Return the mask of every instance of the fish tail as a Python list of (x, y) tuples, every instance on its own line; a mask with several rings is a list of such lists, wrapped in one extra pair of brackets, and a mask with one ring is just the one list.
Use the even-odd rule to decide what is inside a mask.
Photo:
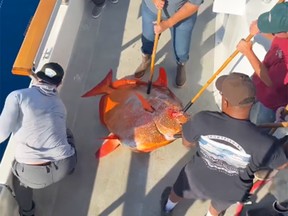
[(111, 92), (113, 88), (111, 88), (112, 82), (112, 70), (110, 70), (108, 74), (106, 76), (100, 83), (90, 90), (83, 95), (81, 96), (83, 97), (87, 97), (99, 95), (103, 94), (107, 94), (111, 93)]

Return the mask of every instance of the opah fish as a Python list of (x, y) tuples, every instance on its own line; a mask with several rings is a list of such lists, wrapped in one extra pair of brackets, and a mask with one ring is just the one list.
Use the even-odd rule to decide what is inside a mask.
[(99, 104), (99, 114), (101, 122), (106, 126), (111, 133), (105, 140), (96, 154), (97, 157), (102, 157), (106, 155), (122, 144), (134, 151), (145, 152), (149, 152), (160, 147), (168, 144), (175, 140), (174, 135), (181, 132), (181, 125), (187, 121), (187, 117), (182, 111), (182, 104), (178, 98), (172, 93), (167, 86), (167, 77), (164, 69), (160, 67), (158, 79), (152, 85), (152, 89), (150, 95), (146, 94), (147, 86), (147, 82), (142, 81), (135, 79), (122, 79), (112, 82), (112, 71), (110, 71), (104, 79), (96, 86), (81, 97), (88, 97), (92, 96), (103, 95)]

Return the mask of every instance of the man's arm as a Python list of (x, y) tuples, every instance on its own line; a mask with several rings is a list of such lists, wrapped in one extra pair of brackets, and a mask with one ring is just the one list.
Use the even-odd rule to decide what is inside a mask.
[(166, 20), (161, 21), (159, 25), (155, 25), (154, 29), (155, 33), (155, 34), (159, 34), (166, 30), (167, 29), (172, 27), (179, 22), (194, 14), (194, 13), (198, 11), (199, 7), (199, 5), (193, 4), (189, 2), (186, 2), (177, 12), (168, 19)]
[(288, 162), (286, 163), (285, 163), (277, 168), (276, 169), (278, 170), (282, 170), (288, 168)]
[(175, 14), (168, 19), (167, 18), (168, 26), (171, 27), (172, 27), (179, 22), (191, 16), (198, 11), (199, 7), (198, 5), (193, 4), (189, 2), (186, 2)]
[(265, 85), (269, 87), (273, 85), (272, 81), (269, 76), (268, 74), (268, 70), (262, 62), (257, 57), (252, 49), (252, 43), (244, 40), (242, 40), (238, 43), (237, 47), (238, 51), (245, 55), (249, 61), (255, 72), (265, 84)]
[(184, 133), (182, 136), (182, 143), (185, 147), (190, 148), (192, 148), (196, 146), (197, 142), (193, 141), (195, 142), (190, 142), (184, 137)]
[(262, 35), (266, 38), (272, 41), (273, 40), (275, 36), (271, 34), (267, 33), (261, 33), (261, 35)]
[[(238, 51), (242, 53), (243, 55), (247, 57), (247, 58), (254, 70), (258, 77), (260, 77), (260, 78), (265, 85), (269, 87), (272, 86), (273, 83), (268, 74), (268, 71), (264, 64), (259, 60), (252, 49), (252, 43), (249, 41), (242, 40), (238, 43), (237, 47)], [(250, 33), (251, 35), (255, 35), (260, 33), (259, 29), (257, 25), (257, 20), (256, 20), (252, 22), (250, 26)]]
[(197, 122), (203, 120), (198, 112), (197, 114), (196, 114), (184, 124), (182, 126), (182, 143), (185, 147), (190, 148), (195, 147), (197, 144), (199, 136), (200, 136), (199, 129)]
[(19, 114), (19, 104), (17, 99), (17, 95), (13, 92), (9, 94), (6, 99), (5, 104), (0, 117), (0, 144), (6, 140), (13, 131), (14, 133), (14, 131), (16, 127)]
[(258, 27), (258, 20), (254, 20), (250, 25), (250, 34), (254, 35), (253, 36), (257, 34), (260, 34), (266, 38), (270, 40), (273, 40), (274, 38), (274, 36), (270, 33), (264, 33), (260, 32), (259, 28)]

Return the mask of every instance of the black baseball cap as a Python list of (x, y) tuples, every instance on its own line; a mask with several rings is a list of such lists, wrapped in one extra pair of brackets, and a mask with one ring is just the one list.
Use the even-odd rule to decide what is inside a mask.
[(64, 71), (62, 67), (57, 63), (53, 62), (48, 63), (44, 64), (40, 71), (36, 72), (36, 76), (45, 82), (50, 83), (48, 84), (58, 85), (61, 83), (64, 75)]

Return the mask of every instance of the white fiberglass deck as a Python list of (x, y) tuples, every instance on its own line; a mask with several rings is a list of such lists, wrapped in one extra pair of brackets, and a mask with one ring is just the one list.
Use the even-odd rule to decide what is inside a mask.
[[(113, 78), (120, 78), (132, 74), (141, 60), (140, 46), (141, 26), (140, 1), (120, 1), (118, 5), (113, 5), (108, 1), (103, 13), (99, 19), (93, 19), (91, 15), (92, 3), (89, 4), (83, 17), (70, 60), (67, 69), (67, 73), (61, 91), (61, 95), (68, 109), (68, 124), (71, 128), (76, 138), (79, 159), (77, 168), (74, 174), (58, 184), (36, 193), (37, 210), (39, 215), (56, 216), (61, 215), (82, 216), (86, 215), (143, 216), (154, 216), (159, 214), (159, 201), (162, 190), (173, 183), (181, 168), (189, 158), (190, 153), (181, 144), (180, 140), (149, 154), (141, 154), (133, 153), (124, 147), (120, 147), (114, 152), (99, 161), (96, 160), (94, 154), (101, 143), (98, 139), (107, 135), (109, 131), (99, 123), (98, 108), (99, 98), (80, 98), (82, 94), (101, 81), (110, 69), (114, 71)], [(212, 12), (211, 3), (207, 2), (201, 9), (196, 28), (194, 30), (191, 56), (187, 68), (189, 74), (187, 84), (183, 89), (174, 88), (175, 69), (176, 65), (171, 47), (169, 30), (162, 34), (158, 45), (156, 72), (160, 65), (167, 70), (169, 81), (169, 86), (176, 95), (186, 104), (190, 100), (213, 73), (213, 59), (215, 16)], [(201, 109), (216, 109), (212, 93), (207, 91), (188, 112), (193, 113)], [(200, 202), (192, 206), (190, 213), (194, 210), (205, 212), (207, 205)], [(182, 215), (190, 208), (190, 201), (184, 203), (175, 211)], [(145, 76), (146, 81), (149, 76)]]
[[(61, 215), (82, 216), (86, 215), (142, 216), (154, 216), (159, 215), (159, 203), (160, 195), (163, 189), (174, 182), (181, 168), (189, 158), (190, 153), (181, 144), (180, 140), (149, 154), (141, 154), (133, 153), (124, 147), (120, 147), (115, 151), (98, 162), (93, 155), (101, 143), (98, 139), (107, 135), (108, 131), (99, 123), (98, 108), (99, 98), (79, 98), (83, 93), (100, 82), (111, 68), (114, 72), (113, 77), (118, 78), (132, 74), (141, 60), (140, 48), (141, 44), (141, 24), (140, 1), (121, 1), (116, 5), (112, 5), (109, 1), (99, 19), (93, 19), (91, 15), (92, 3), (89, 4), (83, 17), (70, 60), (67, 69), (67, 74), (61, 90), (61, 95), (68, 108), (68, 124), (73, 131), (76, 138), (79, 159), (77, 168), (74, 174), (58, 184), (36, 193), (37, 210), (39, 215), (56, 216)], [(167, 70), (169, 81), (169, 86), (176, 95), (186, 104), (190, 100), (213, 73), (213, 59), (215, 16), (212, 12), (211, 1), (201, 7), (196, 28), (194, 29), (190, 61), (187, 65), (188, 75), (187, 85), (181, 89), (174, 88), (175, 70), (176, 66), (170, 41), (170, 32), (168, 31), (162, 34), (159, 43), (157, 55), (156, 72), (160, 65)], [(188, 112), (193, 113), (201, 109), (216, 109), (212, 93), (207, 91)], [(204, 215), (208, 204), (198, 202), (190, 208), (190, 202), (186, 201), (176, 209), (176, 215), (184, 215), (184, 211), (196, 211)], [(145, 76), (146, 81), (149, 76)]]
[[(160, 214), (159, 200), (162, 190), (167, 186), (173, 184), (182, 166), (190, 159), (192, 152), (183, 147), (180, 139), (147, 155), (134, 153), (122, 146), (106, 157), (97, 161), (94, 154), (101, 144), (100, 138), (109, 135), (107, 129), (99, 123), (98, 106), (99, 98), (81, 98), (81, 95), (101, 81), (110, 69), (112, 69), (114, 78), (121, 78), (128, 75), (132, 75), (141, 60), (140, 48), (141, 44), (141, 24), (140, 1), (119, 0), (118, 4), (114, 5), (108, 0), (105, 8), (99, 19), (92, 19), (91, 14), (93, 6), (92, 2), (87, 2), (83, 4), (84, 12), (77, 35), (62, 32), (74, 32), (70, 29), (79, 27), (75, 23), (63, 24), (61, 37), (57, 39), (53, 55), (50, 60), (60, 62), (66, 69), (66, 76), (60, 93), (68, 109), (68, 125), (74, 132), (78, 154), (78, 163), (75, 173), (62, 181), (50, 187), (35, 192), (36, 216), (122, 216), (156, 216)], [(215, 65), (220, 65), (224, 62), (214, 62), (215, 49), (216, 14), (212, 12), (212, 1), (205, 1), (200, 10), (196, 26), (193, 33), (192, 46), (190, 59), (186, 66), (188, 74), (187, 84), (181, 89), (174, 88), (175, 70), (176, 66), (170, 41), (170, 34), (169, 29), (161, 35), (156, 58), (156, 72), (160, 66), (166, 69), (168, 76), (170, 89), (181, 99), (185, 106), (215, 72)], [(192, 204), (188, 199), (176, 206), (175, 215), (205, 215), (209, 202), (198, 201)], [(201, 110), (217, 110), (212, 84), (188, 111), (192, 115)], [(75, 41), (69, 49), (73, 49), (72, 54), (67, 58), (65, 45), (69, 40)], [(228, 210), (227, 215), (233, 215), (235, 205)], [(228, 52), (218, 57), (225, 58), (229, 56), (231, 47)], [(242, 33), (246, 38), (248, 30)], [(148, 81), (148, 74), (143, 78)], [(72, 0), (69, 4), (77, 4)]]

